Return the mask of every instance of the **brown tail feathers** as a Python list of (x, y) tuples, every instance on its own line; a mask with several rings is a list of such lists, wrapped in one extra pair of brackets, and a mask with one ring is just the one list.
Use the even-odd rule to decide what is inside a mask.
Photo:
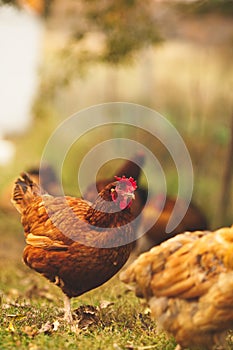
[(15, 183), (12, 194), (12, 198), (11, 200), (13, 204), (20, 213), (28, 206), (35, 196), (40, 196), (46, 192), (36, 183), (35, 182), (34, 183), (28, 174), (24, 172), (25, 173), (21, 173), (19, 178), (15, 181)]

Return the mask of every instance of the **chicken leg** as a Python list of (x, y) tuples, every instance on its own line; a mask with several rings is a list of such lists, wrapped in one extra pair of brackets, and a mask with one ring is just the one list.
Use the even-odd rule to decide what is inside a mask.
[(68, 323), (72, 323), (73, 319), (71, 309), (71, 304), (70, 299), (66, 294), (64, 297), (64, 320), (68, 322)]

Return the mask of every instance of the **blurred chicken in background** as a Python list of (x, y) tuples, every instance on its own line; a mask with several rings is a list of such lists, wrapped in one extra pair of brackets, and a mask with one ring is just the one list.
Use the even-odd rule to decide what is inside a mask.
[[(185, 200), (179, 199), (177, 204), (178, 206), (178, 213), (185, 213), (184, 216), (174, 229), (168, 233), (166, 230), (168, 224), (170, 220), (174, 219), (174, 215), (173, 210), (175, 206), (177, 199), (170, 196), (165, 197), (162, 193), (153, 197), (151, 201), (154, 204), (149, 204), (145, 207), (143, 211), (141, 228), (142, 232), (147, 232), (138, 240), (137, 249), (137, 253), (141, 253), (148, 250), (153, 247), (174, 236), (179, 233), (187, 231), (204, 230), (208, 229), (208, 223), (206, 218), (203, 212), (192, 202), (190, 203), (186, 212), (184, 211), (186, 207)], [(150, 225), (149, 230), (145, 229)], [(157, 219), (156, 220), (156, 215), (159, 215)]]
[(27, 169), (27, 173), (29, 174), (31, 179), (36, 183), (40, 185), (44, 190), (54, 196), (59, 196), (63, 195), (61, 189), (59, 185), (59, 181), (55, 171), (52, 166), (48, 164), (44, 164), (39, 167), (32, 167)]
[[(59, 183), (59, 181), (55, 171), (51, 165), (47, 164), (44, 164), (39, 167), (40, 166), (33, 166), (26, 169), (27, 174), (29, 174), (32, 179), (35, 183), (40, 184), (44, 189), (47, 192), (54, 196), (59, 196), (63, 195), (61, 187)], [(0, 197), (0, 209), (6, 212), (12, 211), (13, 212), (15, 211), (13, 206), (11, 202), (12, 186), (9, 184), (3, 191)]]

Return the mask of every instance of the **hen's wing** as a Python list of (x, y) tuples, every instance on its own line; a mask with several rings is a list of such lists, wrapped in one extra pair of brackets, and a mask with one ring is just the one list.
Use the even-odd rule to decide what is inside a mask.
[(85, 217), (90, 207), (90, 203), (79, 198), (67, 197), (53, 197), (46, 194), (39, 197), (35, 197), (33, 201), (27, 206), (22, 215), (22, 223), (24, 227), (27, 244), (49, 250), (55, 249), (56, 250), (63, 249), (75, 243), (84, 243), (88, 245), (102, 232), (96, 228), (96, 234), (94, 235), (95, 228), (86, 222)]

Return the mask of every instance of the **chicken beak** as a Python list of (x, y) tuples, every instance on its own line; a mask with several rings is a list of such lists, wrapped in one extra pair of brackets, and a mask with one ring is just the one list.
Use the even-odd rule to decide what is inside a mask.
[(126, 194), (128, 198), (133, 199), (135, 199), (135, 194), (131, 192)]

